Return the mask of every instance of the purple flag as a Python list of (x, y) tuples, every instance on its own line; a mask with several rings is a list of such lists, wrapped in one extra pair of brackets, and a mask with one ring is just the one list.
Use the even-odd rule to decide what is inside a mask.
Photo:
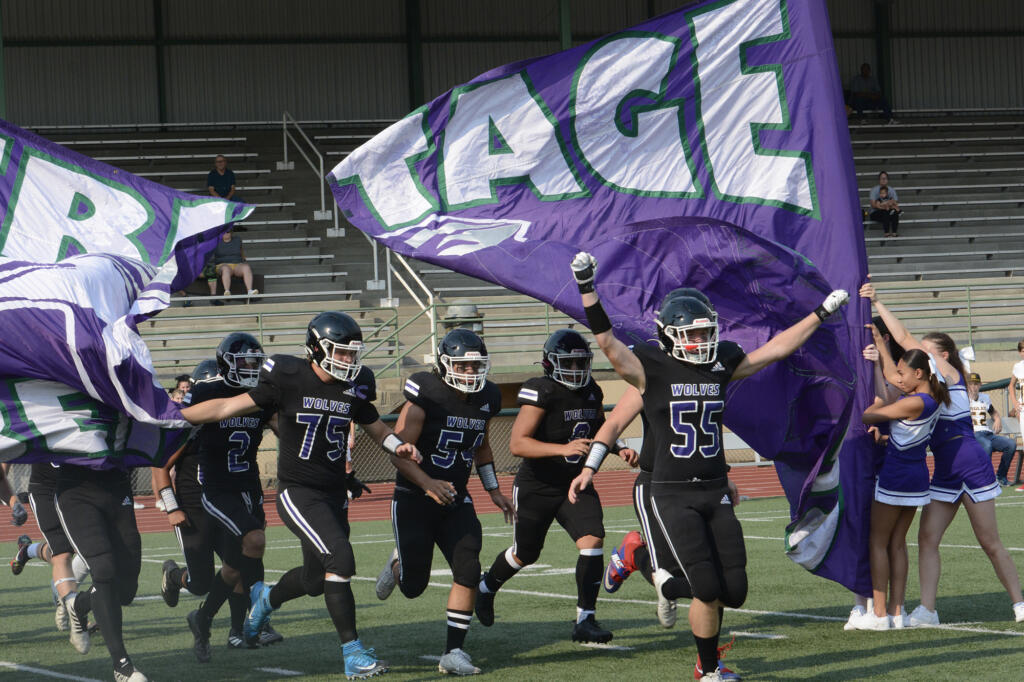
[(175, 191), (88, 158), (0, 120), (0, 204), (4, 213), (0, 233), (0, 396), (0, 460), (72, 462), (96, 467), (153, 465), (165, 459), (181, 441), (188, 425), (156, 378), (150, 356), (136, 325), (169, 306), (171, 292), (184, 288), (199, 275), (219, 233), (230, 223), (252, 212), (249, 206)]
[[(329, 174), (336, 200), (350, 222), (396, 252), (488, 280), (548, 302), (579, 320), (584, 318), (568, 264), (575, 251), (588, 250), (598, 258), (597, 290), (620, 338), (639, 343), (654, 337), (653, 313), (665, 292), (682, 285), (699, 287), (713, 299), (725, 337), (752, 349), (812, 311), (833, 287), (856, 292), (866, 273), (866, 259), (842, 94), (824, 0), (722, 0), (694, 5), (561, 53), (497, 68), (455, 88), (394, 124), (351, 154)], [(859, 359), (868, 308), (860, 302), (830, 321), (794, 356), (732, 386), (725, 422), (761, 454), (774, 460), (791, 506), (792, 523), (786, 529), (786, 550), (798, 564), (860, 592), (870, 591), (866, 547), (872, 473), (860, 408), (868, 402), (868, 365)]]

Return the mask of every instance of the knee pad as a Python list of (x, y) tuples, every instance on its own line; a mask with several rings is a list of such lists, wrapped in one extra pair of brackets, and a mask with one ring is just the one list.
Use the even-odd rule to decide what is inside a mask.
[(531, 545), (516, 544), (514, 551), (515, 557), (521, 562), (523, 567), (533, 564), (537, 561), (542, 550), (542, 545), (530, 546)]
[(453, 582), (472, 589), (477, 587), (480, 581), (481, 570), (481, 566), (478, 553), (472, 556), (466, 554), (460, 557), (460, 552), (456, 552), (453, 562), (452, 570), (453, 574)]
[(724, 606), (730, 608), (739, 608), (744, 604), (748, 590), (748, 583), (745, 570), (741, 569), (733, 569), (723, 572), (724, 583), (722, 592), (719, 598)]
[(685, 572), (691, 586), (694, 598), (707, 602), (711, 602), (721, 598), (722, 594), (722, 584), (718, 574), (711, 562), (701, 562), (691, 566), (687, 566)]
[(313, 597), (321, 595), (324, 590), (325, 571), (321, 568), (318, 569), (307, 565), (303, 567), (301, 578), (302, 586), (307, 595)]
[[(407, 573), (402, 575), (398, 585), (400, 590), (405, 597), (411, 599), (418, 597), (424, 592), (429, 582), (429, 575), (415, 576), (411, 576)], [(479, 580), (479, 573), (477, 576), (477, 583)]]
[(322, 555), (323, 565), (323, 571), (346, 577), (350, 577), (355, 574), (356, 569), (353, 551), (351, 545), (347, 539), (341, 538), (334, 542), (329, 546), (330, 554)]
[(132, 603), (136, 595), (138, 587), (138, 580), (129, 580), (119, 579), (117, 583), (117, 593), (119, 601), (122, 606), (126, 606)]
[(196, 596), (204, 596), (209, 592), (212, 585), (213, 574), (205, 571), (195, 573), (190, 569), (186, 587), (189, 592)]

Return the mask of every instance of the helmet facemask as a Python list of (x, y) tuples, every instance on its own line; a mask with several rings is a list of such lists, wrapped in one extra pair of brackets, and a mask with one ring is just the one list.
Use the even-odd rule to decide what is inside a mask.
[[(443, 369), (443, 380), (450, 386), (461, 392), (468, 393), (475, 393), (480, 391), (484, 388), (489, 367), (489, 357), (476, 351), (468, 351), (465, 355), (453, 357), (442, 353), (439, 359)], [(476, 366), (476, 373), (455, 371), (455, 365), (462, 365), (470, 362)]]
[(249, 350), (241, 353), (223, 353), (222, 357), (228, 368), (227, 372), (224, 377), (225, 382), (230, 386), (257, 387), (260, 369), (263, 363), (268, 357), (265, 353), (254, 350)]
[(578, 389), (584, 387), (590, 382), (592, 366), (593, 353), (582, 349), (575, 349), (569, 353), (548, 353), (547, 358), (551, 365), (551, 378), (571, 389)]
[(665, 337), (673, 343), (671, 349), (666, 349), (675, 359), (695, 364), (703, 364), (712, 362), (717, 358), (718, 330), (717, 315), (712, 313), (710, 317), (695, 318), (689, 325), (662, 325), (661, 320), (656, 321)]
[[(353, 340), (347, 343), (338, 343), (326, 338), (318, 339), (318, 344), (323, 353), (323, 357), (318, 364), (323, 370), (336, 379), (346, 382), (350, 382), (354, 380), (361, 370), (361, 357), (365, 346), (361, 340)], [(336, 359), (334, 354), (338, 351), (352, 354), (352, 359), (348, 362)]]

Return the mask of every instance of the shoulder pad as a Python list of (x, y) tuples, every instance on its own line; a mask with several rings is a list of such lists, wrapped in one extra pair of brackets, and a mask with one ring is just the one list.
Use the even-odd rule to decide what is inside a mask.
[(545, 405), (550, 392), (550, 386), (551, 380), (546, 377), (534, 377), (525, 381), (522, 385), (517, 395), (517, 402), (520, 404), (527, 404), (541, 406)]
[(306, 360), (298, 358), (294, 356), (281, 354), (276, 354), (264, 361), (262, 368), (266, 371), (276, 374), (294, 374), (298, 372)]

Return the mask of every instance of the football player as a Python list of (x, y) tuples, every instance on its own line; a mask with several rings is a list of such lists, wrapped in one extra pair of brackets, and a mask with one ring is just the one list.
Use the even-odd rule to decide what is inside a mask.
[[(746, 556), (742, 530), (734, 512), (727, 480), (727, 466), (722, 445), (721, 419), (725, 404), (725, 387), (730, 381), (742, 379), (795, 352), (828, 317), (849, 300), (846, 290), (832, 291), (817, 309), (748, 355), (734, 342), (719, 341), (717, 315), (701, 298), (670, 293), (665, 298), (656, 319), (660, 350), (640, 343), (631, 350), (612, 334), (612, 326), (594, 289), (596, 259), (582, 251), (571, 262), (589, 324), (598, 344), (618, 374), (641, 393), (648, 431), (644, 436), (654, 440), (650, 507), (675, 561), (682, 567), (689, 581), (684, 590), (677, 577), (658, 583), (660, 596), (672, 601), (692, 591), (689, 620), (698, 651), (698, 670), (707, 680), (721, 680), (718, 664), (719, 607), (739, 608), (747, 594)], [(607, 452), (608, 444), (594, 441), (587, 461), (596, 466)]]
[(355, 604), (350, 582), (356, 568), (349, 537), (346, 456), (349, 423), (354, 420), (389, 453), (407, 458), (419, 456), (414, 445), (401, 440), (380, 419), (374, 404), (376, 390), (373, 372), (362, 364), (362, 330), (353, 318), (342, 312), (323, 312), (314, 317), (307, 327), (305, 360), (278, 354), (263, 362), (257, 387), (233, 397), (211, 399), (182, 409), (183, 416), (193, 424), (211, 423), (264, 411), (277, 413), (279, 439), (277, 508), (286, 525), (300, 539), (304, 564), (287, 572), (273, 588), (260, 580), (252, 586), (244, 636), (253, 641), (273, 610), (292, 598), (323, 595), (328, 611), (342, 643), (346, 675), (350, 678), (365, 678), (388, 671), (388, 663), (377, 659), (373, 649), (364, 647), (356, 632)]
[(87, 618), (90, 611), (94, 612), (96, 620), (113, 663), (115, 682), (145, 682), (148, 678), (135, 667), (126, 650), (123, 639), (121, 607), (132, 602), (137, 591), (141, 560), (141, 539), (137, 528), (130, 474), (119, 462), (104, 460), (96, 465), (102, 468), (63, 464), (59, 467), (55, 496), (55, 507), (63, 530), (74, 551), (84, 559), (92, 573), (92, 588), (87, 592), (72, 591), (63, 598), (68, 615), (72, 643), (81, 654), (91, 648)]
[(593, 354), (587, 341), (575, 330), (562, 329), (553, 333), (544, 344), (541, 362), (544, 376), (526, 380), (518, 393), (519, 413), (512, 428), (510, 446), (512, 454), (523, 459), (516, 476), (513, 491), (516, 516), (512, 546), (500, 553), (480, 580), (476, 608), (477, 618), (483, 626), (493, 625), (495, 595), (502, 585), (520, 570), (538, 559), (551, 523), (556, 519), (574, 541), (579, 552), (576, 566), (577, 614), (571, 635), (573, 642), (607, 643), (614, 636), (595, 620), (595, 611), (603, 564), (603, 515), (600, 500), (594, 488), (589, 488), (571, 505), (567, 499), (569, 483), (580, 470), (594, 435), (604, 421), (603, 392), (591, 375)]
[(466, 485), (474, 462), (481, 480), (495, 505), (504, 512), (507, 523), (514, 515), (512, 502), (501, 493), (493, 465), (493, 455), (488, 438), (488, 422), (501, 408), (500, 388), (486, 379), (490, 360), (484, 342), (471, 330), (460, 328), (448, 332), (439, 344), (434, 372), (417, 372), (407, 379), (403, 391), (406, 399), (395, 428), (400, 437), (415, 444), (423, 455), (422, 463), (391, 457), (398, 470), (392, 505), (392, 519), (397, 546), (377, 579), (376, 590), (379, 599), (387, 599), (397, 583), (407, 599), (421, 595), (429, 583), (434, 545), (440, 549), (452, 570), (453, 582), (447, 600), (447, 644), (438, 666), (441, 673), (464, 675), (481, 672), (462, 648), (469, 628), (480, 574), (481, 526)]
[[(250, 416), (232, 418), (201, 427), (196, 434), (195, 448), (198, 459), (197, 479), (202, 488), (199, 497), (200, 509), (191, 508), (188, 516), (207, 517), (199, 523), (215, 525), (211, 533), (213, 544), (203, 546), (203, 568), (208, 579), (200, 581), (211, 595), (198, 609), (188, 614), (187, 621), (194, 636), (194, 652), (200, 663), (210, 661), (209, 637), (212, 619), (227, 597), (232, 605), (232, 630), (229, 635), (229, 646), (240, 647), (245, 645), (241, 636), (241, 620), (250, 587), (263, 578), (264, 526), (263, 498), (256, 458), (264, 427), (272, 426), (272, 414), (261, 412)], [(225, 337), (217, 348), (215, 377), (197, 381), (183, 402), (185, 406), (216, 398), (236, 396), (256, 386), (260, 367), (266, 356), (257, 339), (248, 333), (234, 332)], [(164, 563), (161, 593), (170, 606), (177, 605), (180, 587), (189, 587), (192, 573), (169, 560)], [(265, 645), (283, 640), (267, 623), (257, 642)], [(172, 490), (166, 487), (159, 490), (167, 510), (178, 506)], [(224, 563), (216, 576), (212, 576), (212, 552), (214, 548)]]
[[(54, 501), (59, 466), (46, 462), (32, 463), (28, 487), (29, 501), (43, 537), (41, 542), (32, 543), (27, 535), (19, 538), (17, 554), (11, 562), (12, 573), (19, 576), (28, 560), (37, 559), (50, 563), (53, 589), (56, 600), (55, 623), (58, 630), (65, 631), (70, 627), (64, 597), (78, 589), (72, 568), (73, 549), (60, 523)], [(83, 637), (83, 633), (72, 631), (69, 638), (78, 651), (87, 646), (88, 639)]]

